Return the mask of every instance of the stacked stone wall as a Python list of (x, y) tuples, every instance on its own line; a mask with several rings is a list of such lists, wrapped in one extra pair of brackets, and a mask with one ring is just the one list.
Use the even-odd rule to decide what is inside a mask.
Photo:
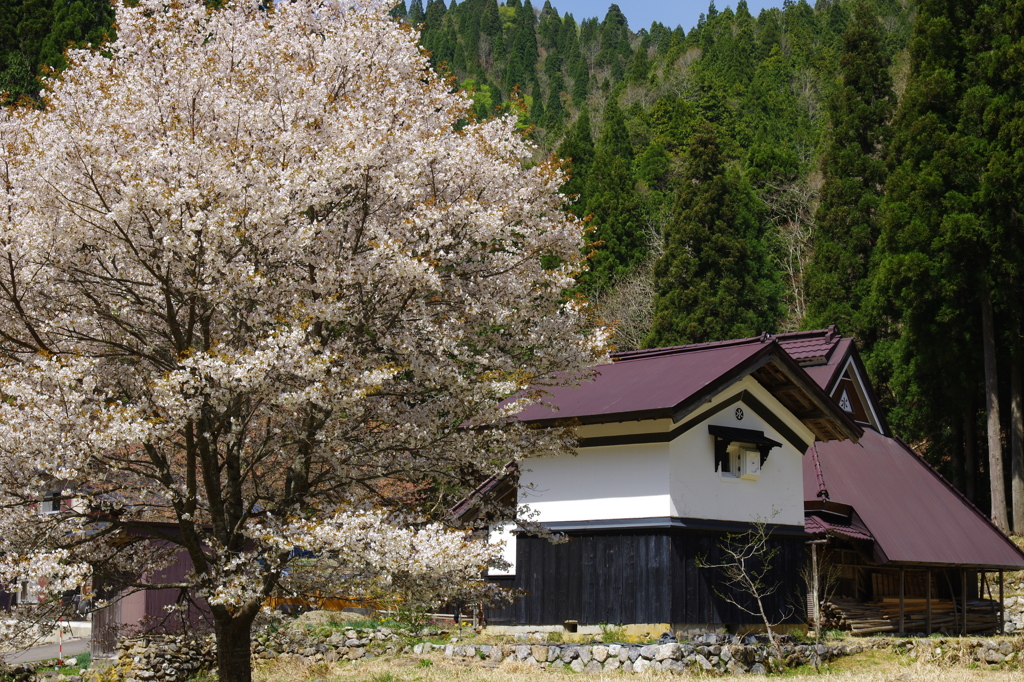
[(1024, 633), (1024, 596), (1011, 596), (1004, 599), (1004, 633), (1009, 634), (1015, 634)]
[(216, 664), (216, 654), (212, 638), (200, 638), (185, 636), (171, 636), (149, 635), (144, 637), (125, 638), (119, 641), (115, 668), (125, 679), (140, 682), (166, 681), (173, 682), (191, 677), (205, 669), (213, 669)]
[[(389, 628), (369, 629), (350, 628), (328, 634), (287, 630), (258, 632), (253, 641), (253, 658), (259, 660), (289, 659), (311, 663), (365, 660), (390, 655), (442, 656), (463, 661), (495, 663), (514, 661), (549, 669), (568, 669), (585, 674), (616, 670), (634, 674), (648, 670), (682, 674), (687, 671), (731, 674), (780, 672), (786, 668), (807, 665), (819, 666), (835, 659), (871, 649), (887, 649), (914, 659), (953, 664), (1019, 665), (1024, 643), (1020, 638), (999, 640), (958, 638), (868, 638), (838, 643), (805, 644), (785, 643), (776, 648), (754, 638), (712, 633), (698, 636), (685, 643), (671, 641), (653, 644), (516, 642), (504, 644), (436, 643), (422, 642), (411, 644)], [(178, 637), (148, 637), (122, 641), (116, 666), (117, 677), (128, 682), (175, 682), (216, 666), (212, 640)]]
[(628, 673), (637, 673), (649, 670), (682, 673), (687, 670), (761, 674), (799, 665), (820, 665), (838, 657), (863, 651), (863, 645), (829, 644), (783, 644), (776, 651), (767, 644), (743, 643), (737, 637), (710, 634), (688, 643), (641, 644), (510, 644), (498, 645), (452, 644), (443, 645), (423, 643), (413, 646), (413, 653), (420, 655), (435, 653), (454, 658), (479, 658), (495, 662), (518, 661), (544, 668), (567, 668), (577, 672), (593, 673), (618, 670)]

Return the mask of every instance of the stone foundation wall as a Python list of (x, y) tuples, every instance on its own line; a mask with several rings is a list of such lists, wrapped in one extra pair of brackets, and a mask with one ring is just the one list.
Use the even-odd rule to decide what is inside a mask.
[[(326, 635), (286, 629), (276, 631), (265, 629), (254, 633), (252, 644), (253, 658), (266, 660), (287, 657), (299, 658), (313, 662), (335, 662), (341, 660), (359, 660), (381, 655), (392, 655), (406, 651), (397, 635), (387, 628), (374, 629), (350, 629)], [(119, 677), (128, 682), (176, 682), (194, 675), (203, 669), (212, 670), (217, 665), (213, 637), (200, 638), (181, 636), (150, 635), (145, 637), (127, 638), (119, 641), (117, 659), (114, 665)]]
[[(749, 637), (744, 639), (729, 635), (708, 634), (697, 637), (694, 642), (655, 644), (536, 644), (518, 643), (494, 645), (449, 643), (445, 644), (419, 643), (409, 646), (388, 628), (374, 630), (352, 629), (336, 632), (328, 636), (288, 630), (258, 632), (253, 639), (252, 650), (254, 659), (263, 660), (294, 658), (312, 662), (356, 661), (406, 653), (492, 661), (520, 661), (543, 668), (567, 668), (582, 672), (609, 670), (640, 672), (647, 669), (681, 672), (687, 669), (764, 673), (800, 665), (817, 665), (864, 649), (863, 645), (829, 644), (807, 645), (783, 644), (778, 655), (772, 655), (770, 647)], [(212, 639), (153, 636), (123, 640), (120, 644), (116, 668), (125, 682), (177, 682), (202, 670), (215, 668), (216, 659)]]
[(1015, 633), (1024, 633), (1024, 596), (1012, 596), (1004, 598), (1004, 633), (1008, 634)]
[(383, 655), (393, 655), (406, 651), (398, 635), (389, 628), (367, 629), (350, 628), (327, 635), (285, 629), (277, 631), (264, 630), (256, 634), (253, 639), (252, 652), (255, 659), (272, 659), (291, 656), (304, 658), (312, 662), (335, 662), (341, 660), (358, 660)]
[(645, 670), (657, 670), (682, 674), (685, 670), (762, 674), (800, 665), (820, 665), (841, 656), (857, 653), (864, 649), (863, 645), (828, 644), (808, 645), (785, 644), (780, 647), (778, 656), (773, 655), (771, 647), (765, 644), (742, 644), (737, 638), (726, 635), (705, 635), (697, 642), (681, 644), (673, 642), (662, 644), (520, 644), (492, 645), (454, 644), (440, 645), (421, 643), (413, 647), (413, 654), (440, 653), (448, 657), (485, 659), (496, 662), (507, 661), (520, 661), (543, 668), (568, 668), (578, 672), (594, 673), (617, 670), (639, 673)]
[(981, 663), (993, 665), (1004, 664), (1017, 664), (1021, 658), (1024, 651), (1024, 641), (1018, 638), (998, 641), (987, 639), (959, 638), (908, 638), (889, 642), (894, 651), (918, 660), (942, 661), (947, 663), (976, 664)]
[(136, 682), (149, 682), (156, 680), (175, 682), (192, 676), (204, 669), (214, 669), (216, 662), (216, 655), (212, 638), (196, 638), (185, 636), (170, 636), (150, 635), (145, 637), (127, 638), (118, 641), (117, 660), (114, 666), (124, 679)]
[[(253, 658), (264, 660), (292, 658), (310, 662), (356, 661), (401, 654), (438, 655), (459, 659), (492, 662), (517, 661), (543, 668), (566, 668), (579, 672), (592, 673), (617, 670), (636, 673), (651, 669), (675, 673), (687, 671), (716, 671), (733, 674), (779, 672), (788, 667), (824, 664), (837, 658), (870, 649), (889, 649), (912, 658), (958, 664), (1018, 665), (1024, 649), (1024, 639), (1001, 640), (957, 638), (867, 638), (853, 642), (813, 644), (784, 643), (776, 650), (752, 637), (741, 638), (723, 634), (704, 634), (684, 643), (670, 642), (655, 644), (596, 643), (580, 644), (525, 642), (492, 645), (459, 643), (437, 644), (425, 642), (408, 645), (393, 631), (382, 628), (373, 630), (353, 629), (323, 635), (287, 630), (258, 632), (253, 641)], [(216, 665), (212, 640), (177, 637), (150, 637), (122, 641), (116, 666), (117, 677), (128, 682), (176, 682)]]

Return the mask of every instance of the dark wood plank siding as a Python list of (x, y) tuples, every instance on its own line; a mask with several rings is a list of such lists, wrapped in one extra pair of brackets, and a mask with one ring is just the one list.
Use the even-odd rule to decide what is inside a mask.
[[(719, 562), (720, 532), (674, 529), (572, 532), (567, 543), (553, 544), (541, 538), (520, 536), (517, 542), (517, 574), (513, 581), (503, 577), (497, 581), (524, 591), (525, 595), (510, 607), (488, 610), (489, 623), (552, 624), (574, 621), (584, 624), (617, 623), (746, 623), (755, 620), (720, 595), (730, 591), (719, 571), (702, 566)], [(769, 609), (780, 617), (802, 598), (800, 570), (805, 560), (803, 538), (781, 536), (771, 541), (778, 550), (769, 578), (783, 585), (768, 602)]]
[[(724, 534), (719, 532), (678, 530), (673, 533), (673, 623), (690, 623), (727, 624), (759, 622), (759, 618), (744, 611), (742, 607), (756, 611), (756, 605), (752, 599), (728, 581), (722, 569), (708, 568), (726, 561), (721, 550)], [(768, 541), (770, 550), (776, 552), (765, 578), (765, 583), (780, 586), (773, 594), (765, 599), (765, 606), (774, 621), (797, 622), (803, 618), (799, 606), (805, 599), (805, 589), (801, 576), (801, 569), (806, 561), (806, 549), (802, 538), (791, 536), (775, 536)], [(732, 603), (729, 599), (734, 599), (742, 606)]]
[[(121, 629), (121, 601), (115, 598), (109, 605), (92, 613), (92, 626), (90, 642), (90, 653), (94, 659), (107, 658), (117, 658), (117, 643), (118, 633)], [(101, 591), (99, 592), (106, 599), (116, 597), (116, 593), (107, 594)]]

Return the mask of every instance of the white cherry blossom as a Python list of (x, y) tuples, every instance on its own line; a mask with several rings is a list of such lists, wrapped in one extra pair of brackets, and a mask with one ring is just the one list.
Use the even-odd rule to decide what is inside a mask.
[[(524, 164), (534, 151), (508, 118), (473, 123), (468, 98), (431, 72), (412, 31), (388, 18), (386, 8), (332, 2), (232, 3), (216, 11), (195, 0), (144, 0), (117, 10), (117, 40), (103, 52), (72, 51), (68, 69), (45, 95), (45, 109), (0, 113), (0, 548), (10, 567), (37, 556), (52, 585), (71, 586), (91, 570), (92, 584), (141, 589), (182, 549), (194, 565), (189, 581), (165, 584), (206, 597), (215, 620), (221, 680), (249, 680), (249, 628), (268, 595), (309, 589), (317, 579), (335, 591), (422, 606), (485, 593), (478, 576), (497, 556), (494, 547), (440, 523), (449, 504), (511, 459), (571, 448), (570, 429), (530, 429), (515, 421), (513, 412), (542, 397), (544, 383), (579, 381), (604, 352), (605, 334), (591, 322), (586, 304), (566, 296), (581, 268), (581, 222), (563, 212), (557, 163)], [(57, 513), (39, 514), (39, 500), (56, 490), (68, 500)], [(297, 547), (313, 554), (296, 560)]]

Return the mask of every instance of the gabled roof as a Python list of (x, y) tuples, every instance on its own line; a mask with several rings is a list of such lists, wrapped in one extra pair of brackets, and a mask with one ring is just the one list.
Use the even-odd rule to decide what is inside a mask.
[(862, 423), (867, 423), (884, 434), (890, 433), (884, 414), (880, 408), (853, 338), (843, 336), (834, 324), (826, 329), (778, 334), (775, 339), (821, 388), (831, 395), (842, 378), (849, 372), (856, 375), (866, 408), (870, 408), (870, 413)]
[(774, 338), (783, 346), (793, 359), (803, 366), (827, 364), (834, 354), (837, 348), (844, 339), (835, 325), (831, 325), (827, 329), (777, 334)]
[[(988, 518), (952, 488), (937, 472), (901, 441), (866, 429), (859, 443), (843, 442), (816, 443), (804, 460), (804, 487), (808, 508), (814, 505), (820, 491), (827, 491), (827, 500), (852, 506), (875, 542), (875, 558), (877, 562), (940, 566), (952, 565), (992, 569), (1021, 570), (1024, 566), (1024, 553), (992, 525)], [(812, 533), (823, 525), (820, 518), (809, 517), (805, 527)]]
[(555, 411), (543, 405), (533, 405), (517, 415), (521, 420), (541, 425), (571, 419), (587, 424), (634, 420), (670, 418), (677, 422), (718, 393), (747, 375), (751, 375), (800, 420), (822, 441), (860, 437), (861, 430), (800, 367), (772, 337), (766, 335), (746, 339), (612, 354), (613, 363), (593, 367), (594, 378), (575, 387), (558, 387), (551, 389), (548, 401)]
[[(889, 431), (852, 338), (842, 336), (834, 325), (826, 329), (777, 335), (776, 339), (825, 391), (834, 391), (851, 364), (858, 375), (868, 406), (883, 432), (867, 427), (858, 443), (817, 442), (804, 459), (805, 525), (808, 533), (843, 536), (850, 539), (873, 540), (875, 560), (882, 563), (1024, 569), (1024, 554), (981, 513), (905, 443), (884, 433)], [(841, 506), (848, 507), (851, 532), (827, 510)]]

